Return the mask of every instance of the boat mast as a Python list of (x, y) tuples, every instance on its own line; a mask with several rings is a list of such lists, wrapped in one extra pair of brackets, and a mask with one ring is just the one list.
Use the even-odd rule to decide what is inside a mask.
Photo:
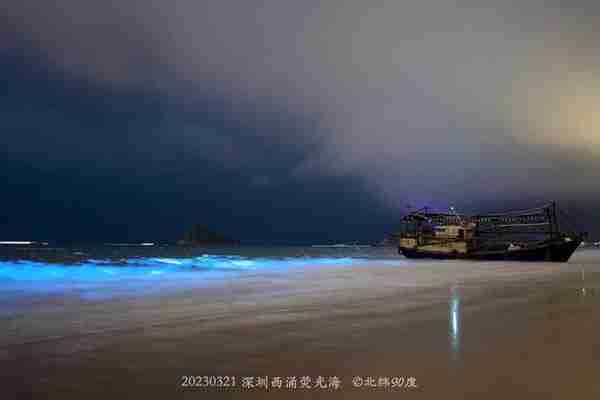
[(559, 232), (558, 227), (557, 212), (556, 203), (557, 202), (553, 201), (548, 209), (548, 213), (550, 220), (550, 239), (553, 239)]
[(557, 216), (557, 208), (556, 203), (554, 200), (552, 203), (553, 222), (553, 227), (555, 234), (558, 234), (559, 232), (559, 228)]

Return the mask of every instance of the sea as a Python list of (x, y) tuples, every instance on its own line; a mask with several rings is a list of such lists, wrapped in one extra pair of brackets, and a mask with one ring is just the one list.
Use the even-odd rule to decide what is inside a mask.
[(216, 281), (230, 280), (254, 274), (275, 273), (293, 273), (308, 269), (365, 264), (373, 261), (394, 263), (402, 259), (394, 247), (370, 246), (348, 244), (293, 246), (273, 246), (243, 245), (191, 247), (156, 243), (110, 243), (98, 245), (82, 245), (58, 246), (40, 242), (22, 243), (12, 242), (0, 244), (0, 294), (9, 297), (30, 297), (36, 295), (75, 295), (84, 299), (99, 299), (120, 296), (135, 296), (153, 292), (170, 291), (206, 285)]

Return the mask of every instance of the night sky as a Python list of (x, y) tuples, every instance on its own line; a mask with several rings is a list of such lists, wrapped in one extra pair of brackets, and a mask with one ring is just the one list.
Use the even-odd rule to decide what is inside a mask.
[(600, 4), (594, 1), (524, 0), (520, 2), (460, 0), (374, 1), (217, 0), (197, 1), (122, 0), (118, 2), (4, 0), (0, 8), (0, 53), (1, 183), (0, 240), (146, 241), (178, 239), (187, 226), (198, 221), (244, 241), (288, 243), (381, 239), (398, 221), (408, 205), (447, 209), (451, 204), (462, 212), (499, 211), (507, 208), (536, 206), (555, 199), (572, 215), (575, 227), (599, 235), (600, 211)]

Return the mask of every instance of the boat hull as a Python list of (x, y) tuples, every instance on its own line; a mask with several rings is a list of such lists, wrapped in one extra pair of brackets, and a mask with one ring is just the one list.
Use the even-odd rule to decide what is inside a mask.
[(567, 262), (571, 256), (581, 243), (581, 239), (575, 239), (568, 241), (562, 239), (540, 244), (534, 247), (512, 250), (507, 249), (491, 251), (474, 251), (466, 253), (452, 252), (438, 252), (426, 251), (415, 248), (398, 248), (399, 253), (409, 258), (448, 259), (492, 260), (505, 261), (537, 261), (560, 262)]

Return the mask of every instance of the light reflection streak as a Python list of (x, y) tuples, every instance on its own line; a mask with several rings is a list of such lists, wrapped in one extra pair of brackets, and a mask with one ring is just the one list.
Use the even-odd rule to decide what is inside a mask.
[(449, 326), (450, 340), (451, 350), (454, 358), (458, 358), (460, 351), (460, 298), (458, 290), (456, 286), (451, 287), (450, 311), (449, 320), (450, 328)]

